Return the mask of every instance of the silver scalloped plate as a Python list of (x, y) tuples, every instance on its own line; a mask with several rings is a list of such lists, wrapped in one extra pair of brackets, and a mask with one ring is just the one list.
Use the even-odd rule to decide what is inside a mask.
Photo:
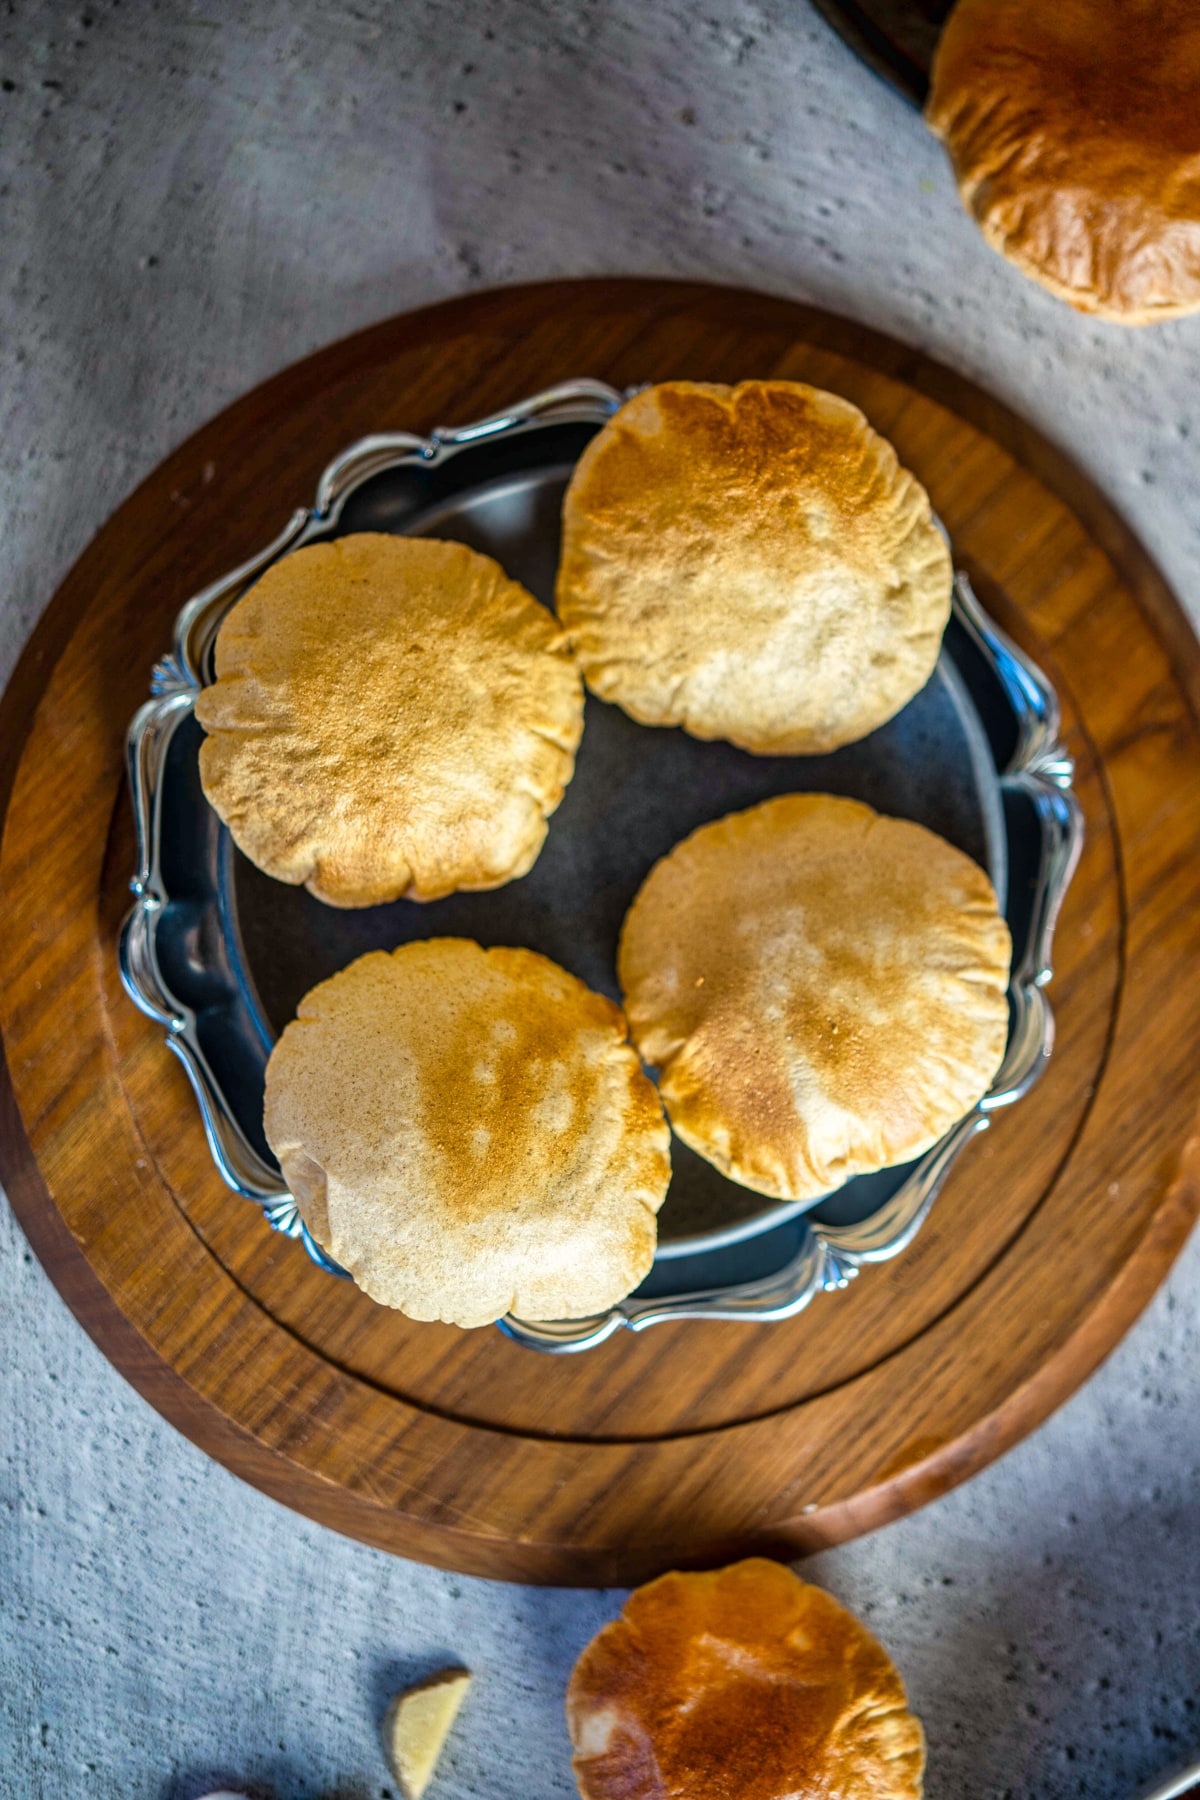
[(195, 1089), (210, 1149), (223, 1179), (331, 1274), (345, 1276), (309, 1235), (261, 1134), (262, 1071), (273, 1040), (306, 988), (367, 949), (443, 932), (540, 948), (601, 989), (616, 992), (612, 953), (621, 916), (646, 870), (697, 823), (791, 788), (851, 793), (937, 829), (988, 866), (1015, 936), (1008, 1053), (990, 1094), (916, 1164), (858, 1179), (807, 1209), (767, 1201), (727, 1182), (678, 1145), (655, 1267), (641, 1289), (597, 1319), (542, 1323), (504, 1319), (501, 1329), (526, 1346), (559, 1353), (589, 1348), (616, 1332), (680, 1318), (779, 1320), (799, 1313), (819, 1291), (845, 1287), (863, 1265), (897, 1256), (915, 1237), (963, 1145), (1034, 1084), (1053, 1048), (1053, 1020), (1045, 994), (1055, 916), (1077, 860), (1083, 832), (1054, 692), (1045, 677), (988, 618), (960, 572), (944, 652), (928, 688), (882, 731), (828, 758), (751, 758), (727, 745), (702, 745), (678, 732), (648, 731), (591, 698), (578, 771), (532, 874), (505, 889), (436, 903), (336, 912), (255, 872), (203, 802), (196, 770), (195, 696), (211, 677), (211, 651), (224, 613), (269, 564), (315, 538), (379, 528), (458, 537), (492, 553), (548, 603), (552, 598), (560, 494), (582, 446), (625, 396), (598, 381), (569, 382), (477, 423), (420, 437), (398, 432), (361, 439), (326, 468), (312, 508), (298, 510), (272, 544), (182, 607), (171, 651), (154, 670), (152, 697), (131, 722), (127, 753), (138, 840), (135, 903), (120, 933), (120, 976), (134, 1003), (163, 1026)]

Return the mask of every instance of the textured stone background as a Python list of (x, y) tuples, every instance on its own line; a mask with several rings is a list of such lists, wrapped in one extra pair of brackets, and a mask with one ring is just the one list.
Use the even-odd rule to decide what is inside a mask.
[[(801, 0), (470, 0), (297, 0), (9, 4), (0, 17), (0, 676), (71, 559), (134, 483), (213, 410), (284, 363), (376, 317), (480, 284), (586, 272), (680, 273), (769, 287), (862, 317), (981, 379), (1082, 458), (1132, 520), (1200, 620), (1200, 318), (1137, 335), (1077, 318), (1007, 271), (961, 216), (941, 155), (916, 118), (852, 58)], [(1, 1228), (0, 1793), (15, 1796), (190, 1800), (224, 1778), (279, 1800), (363, 1800), (389, 1792), (372, 1733), (390, 1687), (452, 1653), (480, 1671), (437, 1791), (444, 1799), (547, 1800), (572, 1793), (560, 1699), (572, 1656), (616, 1603), (614, 1595), (505, 1589), (393, 1561), (297, 1520), (205, 1460), (125, 1388), (66, 1313), (6, 1213)], [(809, 1566), (878, 1629), (900, 1662), (930, 1732), (930, 1796), (1118, 1799), (1200, 1744), (1200, 1245), (1194, 1244), (1140, 1325), (1083, 1393), (1003, 1463), (917, 1517)]]

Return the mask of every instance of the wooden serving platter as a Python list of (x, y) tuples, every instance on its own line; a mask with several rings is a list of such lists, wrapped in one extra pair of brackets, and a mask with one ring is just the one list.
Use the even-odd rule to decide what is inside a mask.
[[(913, 352), (852, 324), (767, 296), (666, 282), (589, 281), (482, 294), (380, 324), (287, 370), (228, 409), (170, 457), (120, 509), (67, 578), (31, 642), (0, 710), (2, 1139), (1, 1174), (30, 1239), (66, 1300), (115, 1365), (177, 1426), (247, 1480), (312, 1517), (390, 1550), (478, 1574), (536, 1581), (609, 1583), (755, 1550), (795, 1556), (896, 1518), (977, 1470), (1045, 1417), (1111, 1348), (1154, 1291), (1200, 1208), (1200, 1016), (1200, 652), (1174, 599), (1129, 531), (1077, 469), (987, 395)], [(1041, 1084), (966, 1152), (913, 1247), (777, 1326), (686, 1323), (616, 1337), (586, 1356), (545, 1359), (486, 1331), (408, 1323), (318, 1270), (217, 1178), (182, 1070), (119, 987), (113, 946), (134, 861), (122, 742), (182, 600), (270, 539), (333, 454), (364, 432), (452, 423), (581, 373), (622, 384), (676, 376), (721, 380), (776, 375), (824, 384), (858, 402), (926, 483), (988, 610), (1049, 672), (1062, 698), (1088, 841), (1059, 925), (1053, 994), (1059, 1045)]]

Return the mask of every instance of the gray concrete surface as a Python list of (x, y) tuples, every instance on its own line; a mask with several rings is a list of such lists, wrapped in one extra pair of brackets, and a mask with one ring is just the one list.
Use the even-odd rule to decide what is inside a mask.
[[(938, 146), (799, 0), (493, 0), (265, 0), (261, 3), (9, 0), (0, 24), (0, 675), (71, 560), (106, 515), (168, 449), (234, 395), (308, 349), (385, 314), (481, 284), (585, 272), (677, 273), (761, 285), (861, 316), (980, 378), (1085, 461), (1132, 520), (1200, 619), (1200, 318), (1134, 335), (1074, 317), (1003, 267), (960, 213)], [(390, 1686), (452, 1653), (481, 1674), (435, 1792), (445, 1800), (548, 1800), (571, 1793), (560, 1697), (572, 1658), (617, 1597), (501, 1588), (393, 1561), (294, 1518), (204, 1459), (127, 1389), (70, 1319), (6, 1213), (0, 1231), (0, 1717), (0, 1794), (121, 1800), (190, 1800), (212, 1786), (253, 1784), (273, 1800), (360, 1800), (389, 1793), (372, 1732)], [(929, 1730), (931, 1799), (1122, 1800), (1163, 1765), (1200, 1748), (1200, 1247), (1195, 1242), (1142, 1322), (1091, 1384), (1031, 1440), (973, 1483), (918, 1516), (809, 1566), (877, 1628), (900, 1662)]]

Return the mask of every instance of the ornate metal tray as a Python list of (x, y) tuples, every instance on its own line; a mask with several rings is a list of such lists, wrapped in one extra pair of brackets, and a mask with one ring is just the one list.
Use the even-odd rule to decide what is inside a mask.
[(501, 1329), (527, 1346), (559, 1352), (589, 1348), (616, 1331), (683, 1317), (774, 1320), (795, 1315), (820, 1291), (844, 1287), (863, 1264), (896, 1256), (913, 1240), (962, 1146), (1035, 1082), (1054, 1044), (1046, 993), (1053, 922), (1080, 849), (1081, 817), (1071, 792), (1072, 764), (1058, 740), (1059, 705), (1046, 678), (989, 620), (960, 572), (942, 657), (926, 689), (887, 727), (829, 757), (765, 758), (638, 724), (591, 697), (576, 774), (531, 874), (495, 892), (343, 912), (264, 876), (239, 853), (199, 789), (194, 697), (211, 677), (211, 652), (223, 614), (270, 563), (314, 539), (371, 528), (457, 538), (494, 555), (548, 605), (552, 602), (562, 490), (584, 445), (625, 396), (597, 381), (570, 382), (477, 423), (420, 437), (396, 432), (360, 440), (324, 471), (313, 507), (297, 511), (273, 543), (182, 607), (171, 652), (155, 667), (151, 699), (132, 720), (127, 747), (140, 860), (119, 948), (122, 982), (137, 1005), (160, 1024), (191, 1079), (214, 1160), (225, 1181), (333, 1275), (345, 1275), (308, 1235), (261, 1133), (262, 1084), (268, 1052), (305, 990), (367, 950), (442, 933), (537, 948), (615, 998), (615, 940), (627, 905), (652, 863), (700, 822), (795, 788), (846, 793), (931, 826), (988, 867), (1014, 934), (1010, 1042), (990, 1095), (917, 1163), (854, 1180), (809, 1208), (776, 1204), (731, 1183), (677, 1142), (655, 1266), (640, 1290), (596, 1320), (543, 1323), (505, 1319)]

